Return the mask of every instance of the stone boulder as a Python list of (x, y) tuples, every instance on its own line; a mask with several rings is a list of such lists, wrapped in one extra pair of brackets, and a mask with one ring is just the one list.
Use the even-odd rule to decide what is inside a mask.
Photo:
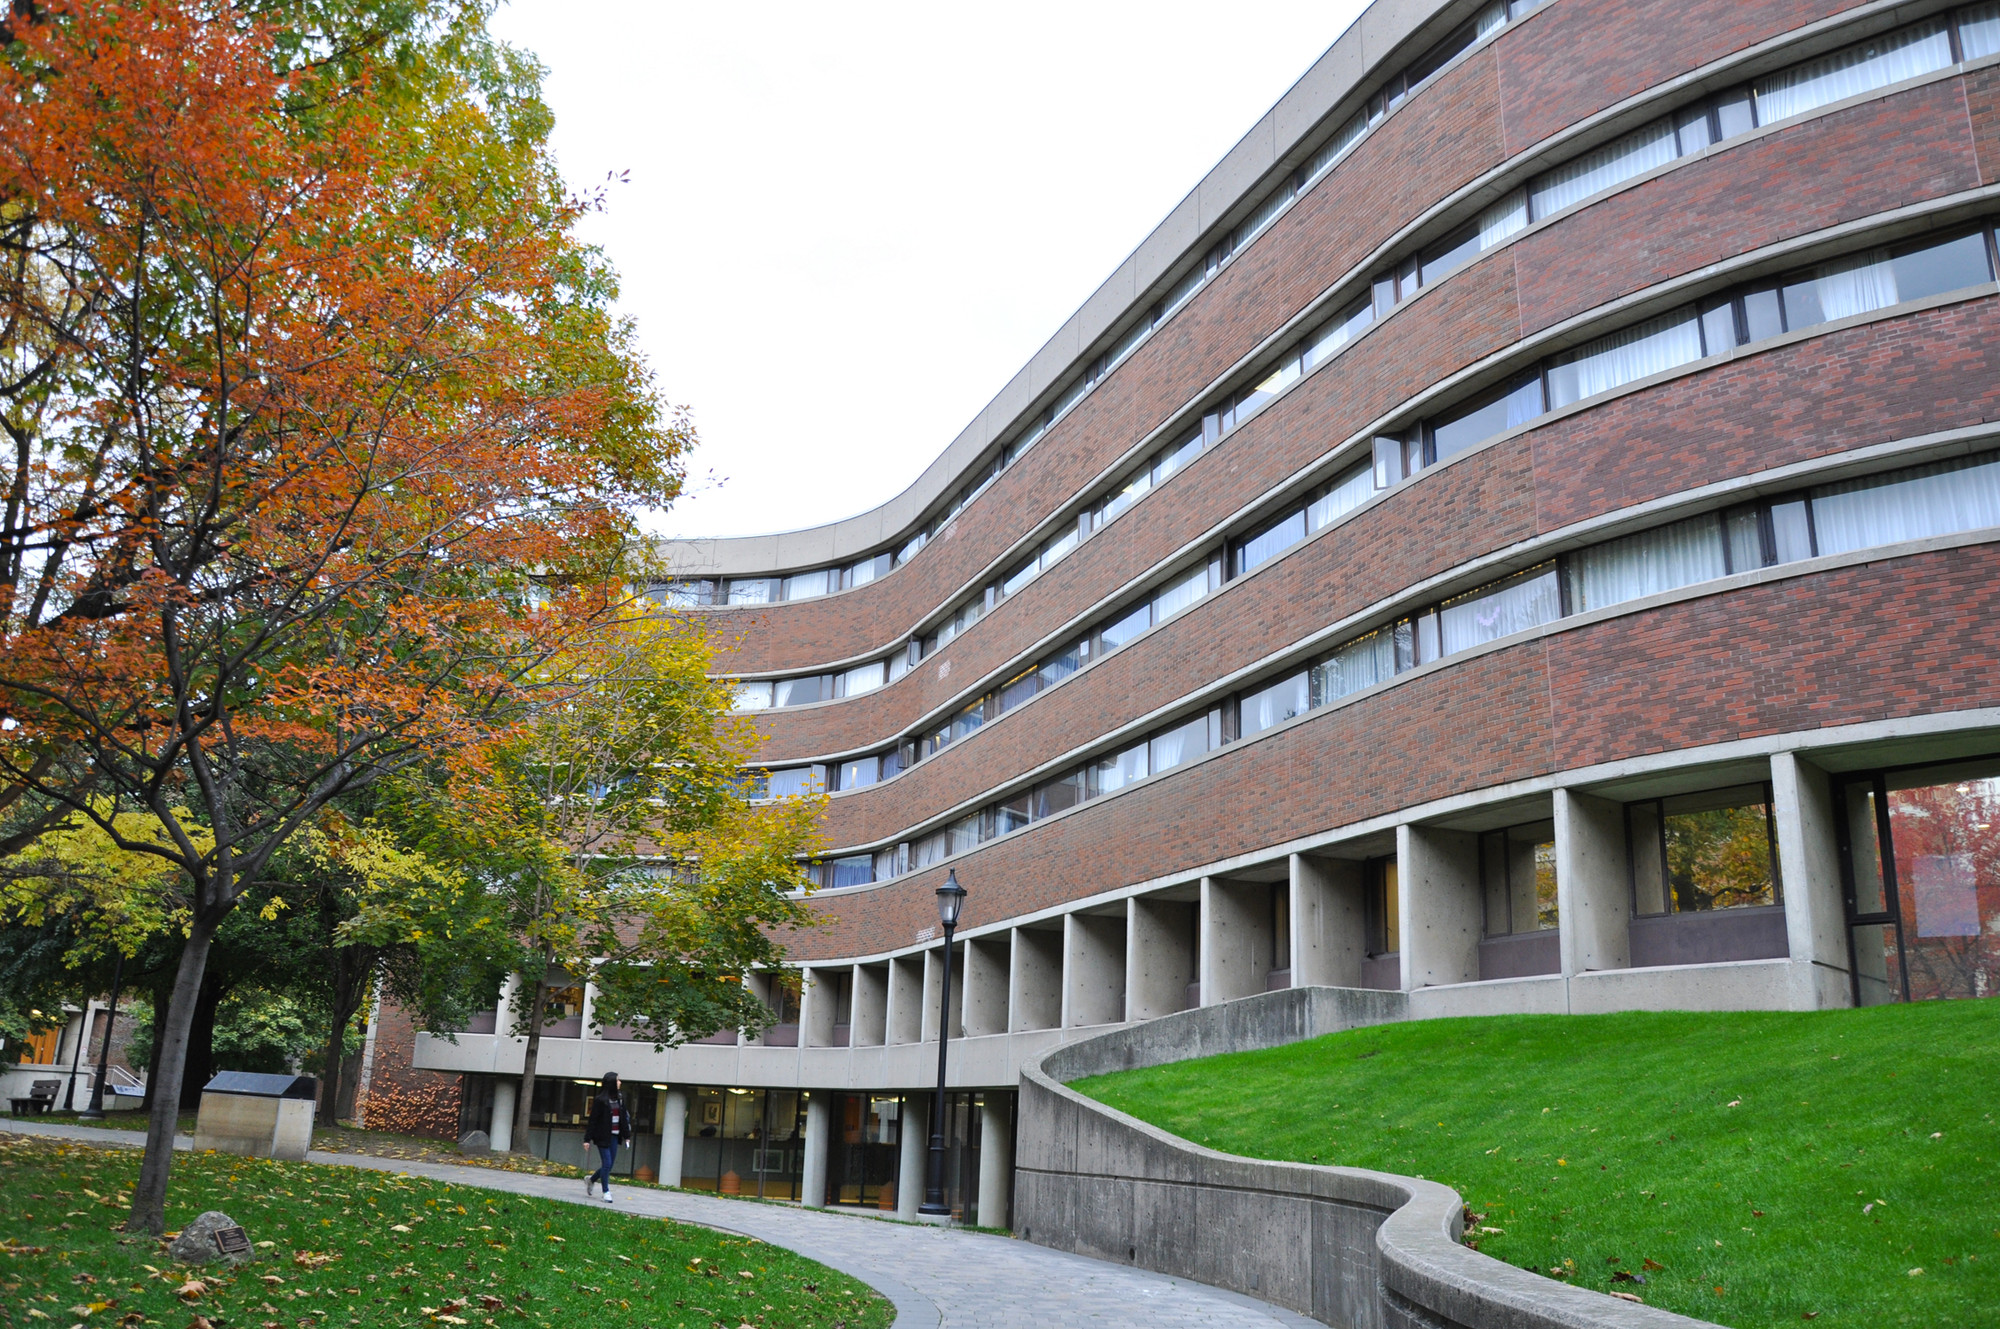
[(254, 1250), (247, 1250), (225, 1255), (218, 1249), (214, 1235), (218, 1230), (240, 1226), (230, 1216), (219, 1211), (206, 1211), (184, 1227), (171, 1243), (167, 1251), (173, 1260), (187, 1264), (201, 1264), (222, 1261), (234, 1266), (245, 1263), (254, 1258)]
[(458, 1143), (460, 1152), (466, 1154), (477, 1154), (490, 1152), (491, 1147), (489, 1134), (485, 1131), (473, 1130), (462, 1136)]

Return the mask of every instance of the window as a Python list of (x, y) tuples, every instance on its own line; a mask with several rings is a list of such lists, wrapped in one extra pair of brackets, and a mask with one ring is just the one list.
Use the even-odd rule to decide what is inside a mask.
[(818, 765), (770, 770), (763, 797), (782, 798), (801, 797), (818, 791), (825, 785), (825, 770)]
[(802, 677), (777, 680), (774, 685), (775, 705), (781, 708), (816, 703), (823, 700), (831, 700), (833, 695), (832, 676), (811, 675)]
[(1220, 744), (1219, 713), (1211, 712), (1209, 716), (1195, 718), (1155, 736), (1149, 743), (1149, 769), (1154, 773), (1164, 772), (1192, 759)]
[(785, 578), (783, 584), (783, 600), (790, 601), (809, 599), (826, 595), (829, 590), (829, 569), (821, 569), (798, 574)]
[(1554, 821), (1546, 820), (1485, 833), (1480, 836), (1480, 864), (1486, 935), (1496, 937), (1550, 930), (1559, 926)]
[(1044, 783), (1034, 791), (1033, 815), (1037, 819), (1057, 814), (1086, 800), (1088, 796), (1086, 773), (1080, 770)]
[(1398, 954), (1400, 950), (1400, 913), (1398, 863), (1392, 856), (1369, 861), (1364, 865), (1365, 895), (1364, 925), (1367, 939), (1366, 950), (1370, 957)]
[(1692, 306), (1596, 340), (1554, 358), (1548, 371), (1549, 403), (1551, 410), (1702, 358), (1703, 348), (1700, 323)]
[(686, 608), (710, 605), (714, 603), (719, 584), (715, 580), (693, 579), (682, 579), (658, 584), (649, 589), (648, 594), (656, 603), (668, 608)]
[(880, 757), (872, 756), (853, 758), (841, 762), (833, 768), (834, 788), (842, 791), (866, 787), (877, 782), (880, 772)]
[(1716, 513), (1705, 515), (1587, 548), (1568, 560), (1571, 603), (1575, 612), (1583, 612), (1727, 575), (1728, 568), (1722, 519)]
[(1344, 646), (1312, 669), (1312, 705), (1324, 705), (1392, 678), (1397, 670), (1396, 655), (1396, 634), (1400, 631), (1407, 637), (1409, 627), (1406, 623), (1372, 632)]
[(733, 688), (732, 709), (739, 711), (749, 711), (765, 709), (772, 705), (773, 689), (770, 681), (751, 681), (736, 684)]
[(1088, 778), (1088, 792), (1091, 797), (1113, 792), (1148, 775), (1148, 745), (1141, 744), (1117, 754), (1102, 758), (1091, 767)]
[(730, 579), (728, 583), (727, 600), (730, 605), (751, 605), (771, 603), (777, 598), (777, 584), (773, 579), (761, 578)]
[(1238, 704), (1239, 719), (1236, 732), (1240, 738), (1248, 738), (1303, 714), (1310, 708), (1310, 692), (1307, 672), (1300, 673), (1242, 696)]
[(1768, 785), (1752, 785), (1627, 804), (1626, 813), (1634, 908), (1638, 915), (1665, 915), (1777, 904), (1781, 898), (1776, 866), (1775, 833)]
[(1303, 539), (1306, 534), (1306, 519), (1304, 510), (1289, 512), (1236, 546), (1232, 560), (1232, 577), (1243, 576)]
[(1432, 423), (1429, 430), (1430, 442), (1428, 461), (1433, 464), (1537, 417), (1543, 412), (1542, 383), (1537, 373), (1525, 376)]
[(1834, 554), (1897, 542), (2000, 526), (2000, 459), (1988, 457), (1934, 464), (1817, 488), (1811, 491), (1813, 526), (1819, 553)]
[(874, 860), (871, 855), (864, 854), (839, 858), (819, 865), (819, 870), (815, 875), (819, 885), (830, 888), (850, 887), (870, 884), (875, 880)]
[(882, 687), (886, 681), (886, 665), (882, 660), (849, 669), (842, 678), (842, 694), (849, 697), (862, 695)]
[(1767, 124), (1906, 79), (1945, 68), (1953, 63), (1948, 25), (1944, 20), (1934, 20), (1905, 28), (1767, 76), (1756, 85), (1754, 94), (1758, 124)]
[(1437, 611), (1441, 654), (1455, 653), (1516, 632), (1527, 630), (1561, 617), (1559, 581), (1554, 562), (1524, 572), (1506, 580), (1445, 602)]

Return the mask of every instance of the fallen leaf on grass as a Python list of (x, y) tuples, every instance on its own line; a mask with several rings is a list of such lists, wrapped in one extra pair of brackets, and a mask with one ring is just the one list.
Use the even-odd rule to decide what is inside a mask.
[(283, 1277), (273, 1274), (260, 1275), (260, 1280), (270, 1285), (281, 1285), (284, 1281)]
[(1625, 1301), (1634, 1303), (1643, 1304), (1642, 1298), (1633, 1293), (1613, 1291), (1608, 1294), (1611, 1297)]
[(478, 1299), (486, 1310), (501, 1310), (506, 1304), (504, 1298), (488, 1294), (479, 1294)]
[(197, 1299), (208, 1291), (208, 1285), (200, 1279), (189, 1279), (174, 1291), (175, 1295), (187, 1300)]
[(1647, 1256), (1643, 1261), (1642, 1268), (1648, 1271), (1663, 1271), (1666, 1267), (1661, 1263)]

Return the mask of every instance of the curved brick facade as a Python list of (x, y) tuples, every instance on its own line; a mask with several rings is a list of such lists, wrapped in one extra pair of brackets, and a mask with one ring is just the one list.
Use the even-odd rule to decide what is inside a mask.
[[(1413, 1015), (1648, 1006), (1813, 1008), (1924, 994), (1907, 885), (1871, 907), (1851, 846), (1880, 832), (1864, 812), (1949, 760), (1951, 780), (2000, 778), (1975, 762), (2000, 753), (2000, 282), (2000, 23), (1942, 5), (1589, 1), (1389, 6), (1380, 0), (1129, 262), (1123, 301), (1098, 293), (947, 456), (964, 460), (878, 513), (817, 531), (670, 550), (702, 596), (727, 601), (730, 578), (786, 578), (842, 556), (904, 551), (874, 582), (817, 598), (709, 609), (732, 676), (779, 680), (897, 656), (898, 674), (866, 695), (761, 711), (765, 763), (783, 778), (833, 781), (819, 927), (789, 942), (805, 981), (801, 1008), (757, 1045), (651, 1051), (585, 1036), (566, 1075), (617, 1063), (632, 1080), (893, 1092), (928, 1083), (944, 966), (932, 893), (950, 870), (970, 891), (952, 960), (953, 1081), (995, 1099), (1023, 1059), (1084, 1030), (1295, 985), (1400, 989)], [(1201, 446), (1128, 508), (1080, 527), (1137, 465), (1209, 423)], [(419, 1041), (417, 1065), (478, 1074), (506, 1069), (510, 1039), (466, 1033), (456, 1046)], [(1107, 627), (1208, 567), (1204, 593)], [(1002, 590), (1023, 559), (1080, 528), (1080, 542)], [(1703, 837), (1738, 837), (1727, 881), (1702, 853)], [(1277, 392), (1254, 412), (1231, 405), (1267, 381)], [(1085, 668), (1055, 662), (1088, 637)], [(1297, 512), (1295, 537), (1263, 536)], [(1064, 403), (1029, 449), (1017, 442)]]

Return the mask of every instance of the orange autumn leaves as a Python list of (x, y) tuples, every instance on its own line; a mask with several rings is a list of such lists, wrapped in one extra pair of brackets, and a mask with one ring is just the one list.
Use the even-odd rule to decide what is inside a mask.
[(22, 25), (0, 66), (0, 258), (0, 415), (13, 442), (0, 566), (0, 696), (8, 722), (0, 757), (18, 775), (46, 744), (80, 741), (100, 759), (158, 770), (199, 752), (203, 733), (226, 724), (231, 744), (278, 744), (322, 762), (368, 760), (372, 745), (446, 748), (484, 734), (533, 663), (588, 637), (619, 595), (633, 507), (672, 498), (688, 431), (660, 424), (649, 381), (607, 311), (612, 280), (570, 234), (584, 204), (565, 195), (546, 160), (538, 99), (521, 93), (504, 53), (453, 67), (413, 40), (395, 62), (333, 36), (299, 59), (275, 22), (234, 9), (71, 0)]

